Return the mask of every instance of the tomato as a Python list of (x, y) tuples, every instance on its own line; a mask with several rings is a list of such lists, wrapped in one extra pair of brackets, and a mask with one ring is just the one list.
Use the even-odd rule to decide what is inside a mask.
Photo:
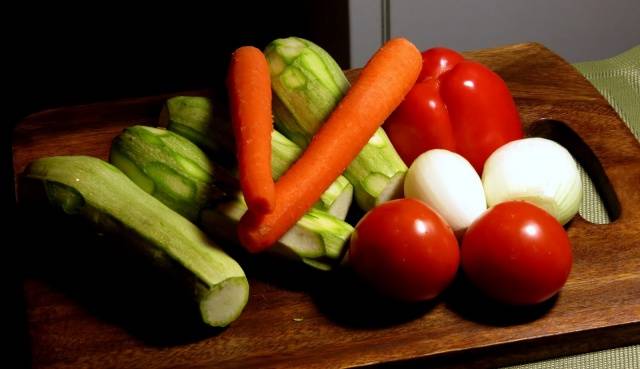
[(456, 152), (466, 158), (480, 175), (485, 161), (494, 150), (508, 142), (523, 137), (521, 122), (513, 99), (504, 81), (496, 74), (482, 64), (467, 60), (453, 50), (441, 48), (433, 48), (422, 53), (423, 63), (421, 74), (416, 84), (383, 126), (396, 150), (408, 166), (422, 153), (432, 149), (445, 149)]
[(572, 263), (572, 256), (570, 243), (567, 233), (557, 220), (539, 207), (524, 201), (508, 201), (492, 207), (470, 225), (464, 237), (461, 249), (462, 268), (469, 280), (492, 298), (505, 303), (517, 305), (535, 304), (547, 300), (559, 291), (567, 281)]
[(420, 301), (434, 298), (448, 286), (455, 276), (459, 265), (459, 248), (452, 230), (438, 214), (421, 201), (413, 199), (398, 199), (381, 204), (368, 212), (355, 227), (349, 251), (349, 261), (356, 272), (382, 294), (396, 299), (408, 301)]

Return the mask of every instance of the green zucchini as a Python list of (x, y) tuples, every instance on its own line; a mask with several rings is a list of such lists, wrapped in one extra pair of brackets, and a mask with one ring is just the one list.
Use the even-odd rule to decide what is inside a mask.
[[(115, 139), (111, 149), (110, 160), (142, 188), (176, 211), (187, 209), (196, 216), (191, 218), (212, 236), (227, 241), (238, 241), (235, 237), (236, 225), (247, 208), (236, 181), (234, 190), (230, 191), (230, 181), (226, 179), (228, 196), (221, 199), (212, 199), (216, 194), (223, 191), (217, 189), (218, 178), (230, 176), (219, 169), (216, 174), (212, 169), (214, 165), (196, 145), (170, 131), (152, 127), (134, 126), (126, 129)], [(319, 209), (313, 209), (300, 219), (297, 223), (271, 250), (300, 260), (315, 267), (314, 262), (322, 264), (321, 269), (330, 269), (332, 260), (339, 260), (353, 230), (351, 225)], [(148, 168), (162, 168), (161, 174), (149, 174)], [(185, 187), (202, 190), (186, 191)], [(180, 197), (174, 194), (185, 194)]]
[[(270, 65), (272, 88), (274, 92), (273, 111), (277, 128), (286, 136), (301, 147), (306, 147), (315, 133), (344, 96), (349, 88), (349, 82), (341, 69), (329, 54), (314, 43), (300, 38), (291, 37), (272, 41), (265, 49), (265, 55)], [(384, 131), (380, 127), (343, 174), (353, 185), (357, 203), (363, 210), (368, 210), (380, 203), (402, 195), (403, 180), (407, 167), (398, 155)]]
[(202, 231), (190, 222), (141, 189), (113, 165), (96, 158), (85, 156), (58, 156), (34, 160), (23, 173), (27, 179), (42, 181), (50, 202), (70, 214), (77, 214), (89, 220), (102, 232), (123, 234), (136, 245), (157, 264), (173, 266), (185, 277), (194, 293), (203, 321), (212, 326), (226, 326), (239, 316), (248, 300), (249, 288), (247, 279), (240, 265), (206, 237)]
[(143, 126), (133, 126), (125, 129), (123, 133), (114, 139), (111, 148), (109, 161), (119, 168), (144, 190), (157, 198), (172, 209), (193, 222), (197, 222), (201, 208), (217, 196), (222, 194), (214, 184), (215, 171), (213, 166), (204, 153), (184, 137), (162, 129)]
[[(314, 268), (321, 270), (330, 270), (339, 264), (346, 250), (350, 237), (354, 230), (351, 225), (323, 211), (313, 208), (304, 215), (269, 251), (291, 259), (297, 259)], [(233, 199), (222, 202), (213, 208), (203, 210), (200, 223), (205, 232), (216, 235), (225, 241), (237, 243), (236, 226), (243, 214), (247, 211), (247, 207), (242, 196), (239, 192)]]
[[(228, 121), (221, 117), (221, 114), (215, 115), (212, 100), (206, 97), (178, 96), (167, 100), (159, 122), (169, 130), (184, 136), (214, 157), (219, 164), (224, 165), (227, 158), (234, 157), (233, 138)], [(345, 177), (339, 176), (323, 194), (314, 207), (327, 212), (341, 219), (345, 219), (353, 197), (353, 187)], [(299, 157), (302, 153), (302, 149), (275, 129), (272, 133), (272, 176), (277, 180)], [(221, 154), (222, 150), (226, 154)]]
[[(345, 219), (352, 201), (353, 195), (353, 187), (347, 179), (343, 176), (339, 176), (325, 191), (314, 206), (316, 209), (324, 211), (340, 219)], [(276, 130), (272, 130), (272, 175), (276, 181), (302, 154), (303, 150), (297, 145)]]
[(216, 110), (211, 98), (196, 96), (177, 96), (167, 100), (160, 116), (160, 124), (166, 128), (186, 138), (197, 145), (211, 155), (233, 158), (235, 150), (232, 128), (224, 111)]

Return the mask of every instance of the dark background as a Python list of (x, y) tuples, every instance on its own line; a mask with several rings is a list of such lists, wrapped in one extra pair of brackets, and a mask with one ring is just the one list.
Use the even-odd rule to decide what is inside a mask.
[(4, 362), (16, 367), (29, 366), (28, 336), (26, 332), (21, 270), (28, 257), (20, 252), (20, 234), (15, 234), (15, 205), (11, 151), (12, 130), (26, 115), (49, 108), (203, 88), (221, 89), (231, 52), (239, 46), (250, 45), (262, 48), (277, 37), (300, 36), (314, 41), (331, 53), (341, 66), (347, 66), (349, 51), (347, 2), (338, 0), (325, 1), (211, 2), (206, 6), (196, 6), (183, 2), (156, 3), (148, 8), (94, 4), (64, 8), (27, 3), (20, 9), (6, 10), (3, 28), (4, 98), (1, 151), (2, 195), (5, 211), (3, 253), (3, 279), (7, 312), (1, 322), (6, 339)]
[(293, 36), (305, 37), (318, 43), (333, 55), (340, 64), (348, 65), (348, 9), (345, 1), (277, 1), (259, 2), (237, 1), (231, 3), (212, 2), (210, 6), (196, 6), (168, 3), (160, 12), (96, 6), (91, 11), (71, 13), (57, 9), (22, 16), (7, 34), (10, 52), (4, 55), (13, 66), (9, 70), (17, 91), (15, 108), (30, 112), (53, 106), (92, 102), (130, 96), (139, 96), (208, 86), (220, 82), (226, 71), (230, 53), (239, 46), (250, 45), (262, 48), (275, 38)]

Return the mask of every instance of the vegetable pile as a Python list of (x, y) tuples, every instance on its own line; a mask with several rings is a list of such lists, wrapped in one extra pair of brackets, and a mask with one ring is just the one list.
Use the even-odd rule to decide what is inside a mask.
[[(420, 54), (413, 44), (404, 39), (394, 39), (385, 44), (371, 59), (364, 68), (356, 84), (350, 88), (348, 92), (315, 135), (302, 155), (279, 179), (276, 185), (275, 209), (269, 213), (248, 212), (243, 216), (238, 227), (240, 242), (251, 252), (261, 251), (276, 242), (319, 198), (322, 193), (346, 168), (360, 152), (383, 122), (400, 103), (417, 78), (421, 63)], [(363, 180), (370, 181), (369, 172)]]
[[(112, 141), (109, 163), (90, 157), (54, 157), (35, 160), (24, 172), (26, 178), (40, 182), (51, 203), (65, 213), (82, 216), (93, 222), (102, 232), (126, 234), (157, 263), (175, 269), (191, 284), (205, 324), (224, 327), (239, 316), (249, 298), (249, 285), (241, 267), (215, 243), (240, 244), (248, 253), (269, 252), (325, 271), (348, 266), (381, 295), (406, 302), (435, 299), (452, 283), (461, 268), (472, 283), (494, 300), (513, 305), (537, 304), (555, 295), (568, 279), (572, 261), (570, 241), (563, 226), (578, 212), (582, 188), (575, 161), (560, 144), (541, 138), (524, 138), (517, 108), (505, 83), (491, 70), (443, 47), (421, 52), (406, 39), (392, 39), (373, 55), (352, 87), (331, 55), (308, 40), (292, 37), (273, 41), (263, 50), (244, 45), (232, 54), (227, 82), (230, 115), (225, 117), (217, 102), (205, 97), (179, 96), (166, 101), (159, 128), (132, 125)], [(349, 211), (358, 207), (364, 215), (351, 224), (345, 220)]]

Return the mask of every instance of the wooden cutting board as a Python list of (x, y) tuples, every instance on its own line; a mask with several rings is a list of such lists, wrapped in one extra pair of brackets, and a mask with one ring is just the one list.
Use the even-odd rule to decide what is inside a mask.
[[(151, 279), (142, 288), (126, 274), (126, 261), (111, 260), (88, 267), (83, 260), (56, 260), (51, 248), (65, 248), (52, 242), (43, 248), (34, 237), (23, 243), (23, 252), (37, 260), (39, 250), (46, 249), (36, 270), (28, 271), (24, 286), (34, 367), (133, 367), (156, 368), (181, 367), (309, 367), (324, 368), (386, 363), (400, 366), (416, 362), (423, 366), (495, 366), (640, 342), (640, 145), (606, 101), (574, 68), (540, 44), (522, 44), (465, 53), (470, 58), (487, 64), (507, 81), (526, 126), (543, 117), (565, 121), (572, 131), (562, 125), (544, 124), (531, 128), (538, 134), (554, 136), (575, 152), (602, 191), (615, 222), (597, 226), (577, 217), (568, 227), (575, 260), (570, 278), (561, 293), (550, 302), (532, 308), (508, 309), (485, 301), (461, 278), (443, 297), (432, 303), (402, 306), (371, 298), (348, 272), (327, 275), (297, 267), (244, 260), (251, 285), (250, 301), (241, 317), (225, 330), (209, 330), (194, 326), (168, 302), (149, 298), (149, 291), (161, 296), (164, 289)], [(14, 173), (21, 173), (28, 161), (48, 155), (83, 154), (106, 158), (112, 138), (127, 126), (135, 124), (155, 125), (166, 95), (56, 109), (33, 114), (20, 123), (13, 134)], [(82, 244), (81, 250), (92, 249), (92, 244)], [(574, 130), (586, 145), (571, 135)]]

